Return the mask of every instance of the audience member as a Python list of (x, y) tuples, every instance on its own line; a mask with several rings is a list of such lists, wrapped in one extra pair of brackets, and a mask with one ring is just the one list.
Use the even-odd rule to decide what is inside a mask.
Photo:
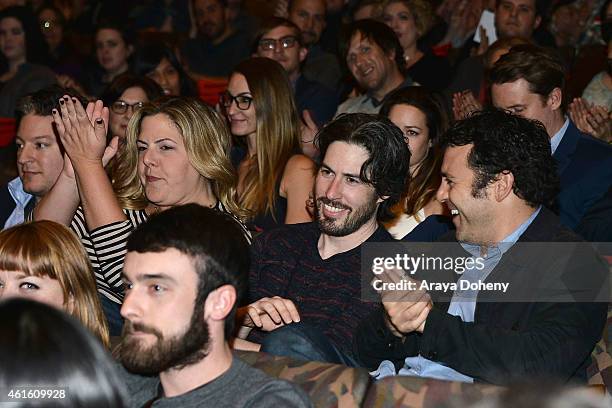
[(353, 23), (348, 29), (346, 39), (351, 39), (343, 46), (342, 55), (351, 73), (359, 86), (366, 93), (348, 99), (339, 106), (336, 115), (344, 113), (378, 113), (386, 96), (396, 89), (412, 85), (412, 80), (404, 75), (405, 62), (403, 56), (403, 51), (399, 42), (393, 31), (383, 23), (372, 20), (364, 20)]
[(448, 60), (442, 57), (435, 56), (430, 50), (419, 49), (418, 40), (427, 33), (434, 24), (434, 13), (431, 6), (427, 0), (391, 0), (386, 3), (383, 12), (383, 21), (394, 31), (398, 38), (403, 51), (406, 72), (414, 81), (430, 90), (441, 91), (447, 87), (451, 78), (451, 69)]
[(126, 295), (121, 311), (126, 321), (116, 354), (126, 370), (123, 376), (131, 396), (131, 406), (180, 407), (207, 406), (240, 407), (261, 406), (310, 407), (311, 403), (303, 391), (285, 381), (272, 379), (233, 356), (228, 343), (233, 327), (237, 303), (246, 290), (249, 260), (247, 239), (232, 217), (195, 204), (190, 204), (173, 208), (153, 217), (134, 231), (128, 241), (124, 272)]
[(48, 56), (48, 50), (41, 33), (36, 18), (26, 7), (18, 6), (5, 8), (0, 13), (0, 117), (11, 118), (15, 117), (15, 111), (17, 102), (21, 97), (56, 83), (55, 74), (49, 68), (43, 65), (49, 63)]
[(48, 391), (51, 395), (40, 398), (34, 404), (32, 398), (17, 399), (13, 402), (5, 403), (16, 406), (52, 406), (62, 408), (74, 407), (127, 408), (128, 395), (125, 386), (116, 371), (114, 362), (100, 344), (74, 319), (47, 305), (24, 299), (14, 299), (0, 303), (0, 347), (3, 351), (0, 355), (0, 388), (4, 390), (31, 390)]
[(129, 73), (124, 73), (115, 78), (101, 96), (104, 106), (109, 107), (109, 121), (108, 126), (109, 132), (107, 137), (109, 141), (116, 136), (118, 137), (120, 146), (124, 145), (127, 135), (127, 126), (131, 117), (139, 109), (147, 102), (153, 101), (162, 96), (163, 91), (154, 81), (146, 77), (137, 76)]
[(445, 206), (438, 201), (435, 196), (441, 182), (440, 169), (442, 161), (442, 154), (439, 148), (439, 139), (445, 130), (447, 121), (435, 96), (428, 91), (421, 87), (408, 87), (394, 92), (390, 95), (382, 106), (380, 114), (390, 119), (402, 132), (411, 153), (409, 165), (410, 181), (397, 206), (393, 208), (394, 218), (384, 225), (395, 239), (401, 239), (411, 232), (417, 225), (431, 215), (436, 214), (443, 214), (447, 212)]
[(302, 73), (301, 65), (308, 53), (308, 49), (301, 44), (300, 30), (292, 21), (275, 17), (263, 23), (256, 38), (256, 49), (254, 53), (258, 56), (273, 59), (283, 66), (289, 77), (294, 93), (296, 106), (299, 114), (305, 122), (312, 119), (318, 128), (332, 119), (336, 111), (338, 103), (335, 92), (318, 82), (307, 79)]
[[(392, 218), (391, 209), (399, 200), (407, 179), (410, 153), (400, 130), (387, 119), (365, 114), (347, 114), (339, 117), (323, 128), (317, 138), (322, 160), (315, 182), (315, 222), (288, 226), (265, 233), (256, 240), (253, 246), (249, 289), (251, 304), (246, 307), (243, 327), (256, 329), (251, 340), (262, 341), (262, 332), (272, 332), (263, 337), (261, 351), (303, 359), (355, 365), (350, 348), (351, 340), (358, 325), (377, 306), (372, 302), (362, 302), (361, 297), (360, 252), (364, 243), (394, 241), (380, 223)], [(248, 329), (240, 332), (246, 335)]]
[(148, 103), (134, 114), (128, 125), (126, 146), (114, 173), (119, 175), (112, 186), (106, 174), (100, 155), (106, 144), (105, 124), (108, 120), (108, 110), (102, 107), (101, 101), (89, 105), (86, 113), (81, 104), (64, 95), (60, 110), (52, 113), (62, 143), (72, 164), (69, 169), (64, 169), (57, 183), (36, 208), (36, 219), (51, 219), (66, 224), (71, 222), (86, 248), (93, 248), (89, 255), (97, 275), (99, 288), (106, 297), (102, 299), (112, 336), (120, 330), (119, 308), (123, 297), (123, 286), (120, 275), (123, 265), (127, 237), (136, 226), (145, 222), (149, 216), (177, 205), (193, 202), (240, 216), (244, 214), (234, 200), (236, 177), (229, 158), (230, 136), (227, 128), (218, 114), (198, 100), (186, 98), (167, 98)]
[[(85, 94), (95, 97), (99, 97), (107, 86), (119, 75), (128, 71), (130, 66), (130, 58), (134, 50), (132, 33), (118, 24), (113, 22), (107, 22), (98, 26), (95, 32), (95, 45), (96, 63), (89, 69), (84, 74), (82, 82)], [(61, 78), (60, 81), (66, 86), (73, 86), (78, 89), (77, 85), (72, 82), (73, 78)]]
[(340, 65), (336, 56), (322, 48), (320, 42), (321, 36), (326, 25), (326, 0), (291, 0), (288, 9), (288, 19), (298, 26), (301, 32), (302, 43), (308, 50), (308, 54), (304, 63), (303, 70), (304, 75), (310, 80), (319, 82), (331, 89), (335, 90), (338, 86), (342, 76)]
[(21, 297), (42, 302), (64, 311), (77, 319), (108, 348), (110, 346), (108, 329), (97, 293), (94, 275), (86, 253), (77, 237), (66, 227), (51, 221), (38, 221), (12, 227), (0, 232), (0, 299), (7, 299), (13, 297)]
[(257, 231), (270, 229), (285, 223), (290, 224), (310, 221), (311, 217), (306, 204), (312, 189), (314, 174), (314, 165), (311, 159), (301, 154), (300, 141), (299, 121), (292, 95), (290, 82), (282, 66), (276, 62), (267, 58), (251, 58), (240, 63), (231, 75), (227, 91), (222, 97), (221, 101), (229, 121), (232, 134), (241, 139), (243, 148), (234, 149), (234, 162), (238, 170), (237, 199), (241, 207), (248, 211), (252, 226)]
[[(558, 187), (558, 178), (546, 131), (541, 124), (498, 110), (478, 113), (454, 125), (445, 135), (443, 142), (445, 149), (442, 167), (443, 181), (437, 193), (438, 200), (447, 203), (452, 212), (456, 231), (442, 240), (450, 240), (444, 255), (479, 260), (481, 266), (466, 267), (460, 276), (453, 269), (443, 278), (458, 285), (444, 294), (450, 303), (443, 300), (431, 302), (435, 290), (416, 285), (416, 289), (398, 293), (382, 292), (383, 308), (364, 321), (356, 331), (355, 353), (365, 366), (376, 369), (378, 378), (395, 374), (395, 367), (401, 367), (400, 374), (469, 382), (478, 381), (501, 384), (533, 377), (552, 377), (565, 381), (572, 379), (584, 381), (591, 351), (601, 335), (606, 320), (607, 302), (596, 303), (591, 294), (607, 287), (608, 267), (588, 244), (570, 254), (561, 254), (553, 243), (579, 241), (579, 237), (561, 225), (558, 218), (545, 207), (554, 201)], [(464, 283), (508, 283), (508, 291), (466, 288)], [(572, 290), (578, 281), (580, 298), (557, 296), (559, 286)], [(431, 284), (435, 274), (426, 271), (414, 276)], [(538, 245), (533, 242), (545, 242), (551, 245)]]
[(137, 75), (146, 76), (153, 80), (162, 88), (164, 95), (171, 96), (197, 96), (198, 93), (196, 84), (187, 74), (178, 60), (175, 54), (170, 47), (157, 43), (148, 43), (137, 48), (134, 58), (132, 71)]
[(0, 225), (6, 228), (23, 222), (28, 219), (37, 202), (50, 191), (60, 175), (64, 166), (63, 152), (56, 130), (53, 126), (52, 108), (59, 109), (59, 97), (72, 91), (55, 85), (22, 97), (17, 104), (17, 129), (16, 136), (18, 177), (12, 180), (0, 190)]
[(195, 80), (207, 77), (219, 77), (226, 78), (231, 74), (233, 67), (249, 55), (249, 48), (251, 41), (248, 34), (229, 24), (226, 18), (227, 0), (193, 0), (193, 7), (197, 29), (197, 37), (184, 42), (181, 54), (183, 63), (187, 65), (188, 71)]
[(570, 119), (565, 117), (565, 70), (561, 60), (554, 52), (532, 45), (512, 47), (510, 52), (500, 58), (491, 71), (492, 101), (495, 106), (530, 119), (537, 119), (544, 125), (550, 138), (551, 150), (557, 164), (557, 170), (560, 177), (561, 189), (557, 202), (561, 223), (569, 228), (574, 229), (591, 206), (606, 193), (612, 184), (612, 147), (580, 132)]
[(46, 3), (37, 12), (38, 21), (45, 40), (48, 46), (50, 55), (45, 64), (51, 68), (56, 74), (69, 76), (73, 78), (80, 78), (82, 74), (82, 61), (76, 53), (68, 43), (66, 38), (67, 30), (65, 18), (58, 8), (50, 3)]
[(360, 0), (354, 7), (352, 13), (352, 21), (356, 21), (368, 19), (381, 20), (383, 15), (384, 0)]

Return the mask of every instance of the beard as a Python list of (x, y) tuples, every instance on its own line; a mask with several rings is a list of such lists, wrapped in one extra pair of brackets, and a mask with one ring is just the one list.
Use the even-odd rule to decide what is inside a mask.
[[(376, 196), (374, 196), (364, 204), (354, 209), (339, 202), (323, 197), (316, 198), (315, 213), (315, 217), (320, 231), (330, 236), (340, 237), (349, 235), (356, 231), (373, 217), (377, 210), (377, 201)], [(325, 216), (322, 209), (323, 205), (328, 205), (349, 210), (344, 220), (339, 225), (337, 220)]]
[[(154, 328), (126, 320), (123, 328), (122, 339), (114, 354), (127, 370), (133, 373), (151, 376), (172, 369), (180, 369), (198, 362), (208, 355), (210, 339), (208, 325), (203, 318), (203, 307), (196, 307), (188, 327), (184, 334), (164, 339), (163, 333)], [(141, 340), (132, 338), (130, 334), (137, 331), (154, 335), (158, 340), (148, 348), (141, 345)]]

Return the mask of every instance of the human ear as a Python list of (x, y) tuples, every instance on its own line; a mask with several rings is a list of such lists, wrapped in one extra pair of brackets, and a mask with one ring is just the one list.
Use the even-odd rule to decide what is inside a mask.
[(205, 303), (205, 315), (214, 320), (220, 321), (225, 319), (232, 310), (236, 302), (237, 295), (234, 286), (230, 285), (224, 285), (209, 293)]

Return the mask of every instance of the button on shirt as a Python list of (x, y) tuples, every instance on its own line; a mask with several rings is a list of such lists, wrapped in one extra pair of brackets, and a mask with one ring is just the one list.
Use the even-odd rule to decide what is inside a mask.
[[(531, 216), (514, 231), (500, 242), (497, 246), (487, 248), (486, 254), (481, 254), (481, 246), (467, 243), (460, 243), (463, 248), (475, 258), (480, 257), (485, 267), (481, 269), (476, 268), (466, 269), (458, 281), (458, 288), (461, 287), (460, 282), (465, 281), (472, 283), (485, 280), (499, 262), (504, 253), (512, 247), (540, 212), (540, 206)], [(472, 378), (440, 363), (432, 361), (420, 355), (412, 357), (406, 357), (404, 365), (397, 374), (466, 382), (474, 382)], [(478, 290), (463, 290), (457, 289), (453, 294), (448, 310), (448, 314), (460, 317), (465, 322), (474, 322), (475, 312)], [(384, 360), (377, 369), (371, 373), (377, 380), (395, 374), (394, 364), (388, 360)]]

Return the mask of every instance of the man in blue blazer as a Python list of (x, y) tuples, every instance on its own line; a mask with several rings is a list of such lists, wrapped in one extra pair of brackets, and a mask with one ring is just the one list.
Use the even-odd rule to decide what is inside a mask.
[(520, 45), (513, 48), (497, 62), (490, 73), (492, 102), (495, 106), (526, 118), (538, 120), (545, 126), (551, 142), (551, 150), (556, 162), (561, 185), (555, 210), (559, 212), (561, 223), (572, 229), (576, 229), (584, 216), (592, 206), (602, 198), (612, 185), (612, 146), (579, 131), (575, 125), (565, 114), (564, 88), (565, 84), (565, 68), (560, 58), (554, 51), (531, 45)]

